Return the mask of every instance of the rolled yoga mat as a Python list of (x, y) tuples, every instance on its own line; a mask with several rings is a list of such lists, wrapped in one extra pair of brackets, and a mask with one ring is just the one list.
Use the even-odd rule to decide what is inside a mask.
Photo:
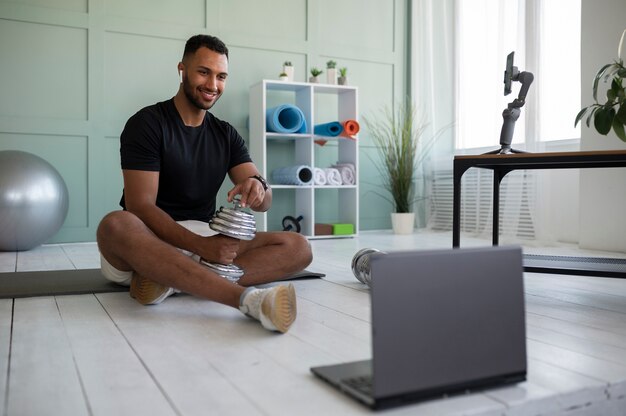
[(293, 166), (278, 168), (272, 171), (272, 176), (273, 182), (277, 184), (288, 185), (299, 185), (299, 186), (311, 184), (313, 177), (312, 169), (308, 166), (304, 165), (299, 165), (297, 166)]
[(314, 126), (314, 132), (316, 135), (325, 136), (335, 137), (341, 134), (343, 130), (342, 124), (338, 122), (328, 122), (330, 123), (319, 124)]
[(359, 123), (355, 120), (347, 120), (342, 123), (343, 130), (341, 134), (339, 134), (343, 137), (347, 137), (353, 139), (354, 139), (354, 135), (355, 135), (359, 132), (360, 128), (360, 127)]
[(303, 112), (298, 107), (288, 104), (284, 104), (266, 110), (266, 126), (268, 132), (285, 133), (306, 133), (306, 121)]

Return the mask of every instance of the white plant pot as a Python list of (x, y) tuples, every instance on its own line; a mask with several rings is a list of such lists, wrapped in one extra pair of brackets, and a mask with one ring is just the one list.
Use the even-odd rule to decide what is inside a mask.
[(318, 83), (319, 81), (319, 77), (317, 76), (312, 76), (309, 78), (309, 82), (312, 83)]
[(414, 230), (415, 213), (391, 213), (392, 228), (395, 234), (412, 234)]
[(327, 83), (329, 84), (336, 85), (337, 83), (337, 69), (335, 68), (327, 68), (326, 73), (327, 71)]
[(283, 66), (283, 71), (286, 75), (287, 73), (287, 81), (293, 82), (295, 81), (294, 76), (294, 67), (292, 66)]

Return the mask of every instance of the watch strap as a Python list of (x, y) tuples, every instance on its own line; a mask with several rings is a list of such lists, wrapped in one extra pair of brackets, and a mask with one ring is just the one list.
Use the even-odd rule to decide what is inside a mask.
[(249, 177), (249, 178), (253, 178), (259, 181), (262, 185), (265, 192), (269, 188), (269, 184), (267, 182), (262, 176), (258, 175), (254, 175)]

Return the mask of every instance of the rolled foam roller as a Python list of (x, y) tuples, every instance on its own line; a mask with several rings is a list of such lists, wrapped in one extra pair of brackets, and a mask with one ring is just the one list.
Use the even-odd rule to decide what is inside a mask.
[(343, 130), (342, 124), (338, 122), (330, 122), (328, 123), (319, 124), (314, 126), (314, 132), (316, 135), (325, 136), (335, 137), (341, 134)]
[(298, 165), (296, 166), (291, 166), (278, 168), (272, 171), (272, 176), (273, 182), (277, 184), (288, 185), (309, 185), (313, 178), (313, 173), (311, 167), (304, 165)]
[(268, 132), (285, 133), (306, 133), (306, 121), (303, 112), (296, 106), (288, 104), (284, 104), (266, 110), (266, 124)]

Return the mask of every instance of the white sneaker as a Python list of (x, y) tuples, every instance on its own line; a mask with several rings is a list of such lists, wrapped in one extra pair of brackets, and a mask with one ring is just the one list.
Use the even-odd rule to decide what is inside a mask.
[(287, 332), (290, 327), (296, 319), (297, 310), (295, 290), (292, 284), (285, 285), (280, 285), (265, 289), (260, 289), (252, 287), (247, 288), (241, 296), (239, 309), (245, 314), (260, 321), (263, 326), (267, 329), (283, 333)]

